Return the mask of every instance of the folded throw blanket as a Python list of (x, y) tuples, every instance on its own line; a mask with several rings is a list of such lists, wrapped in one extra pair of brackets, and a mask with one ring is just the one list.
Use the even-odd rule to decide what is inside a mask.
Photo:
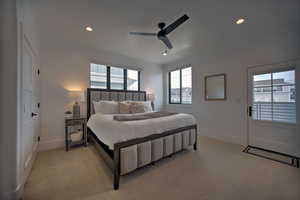
[(179, 113), (167, 112), (149, 112), (151, 113), (147, 113), (138, 115), (115, 115), (113, 119), (117, 121), (128, 121), (145, 120), (155, 118), (165, 117), (168, 116), (177, 114)]

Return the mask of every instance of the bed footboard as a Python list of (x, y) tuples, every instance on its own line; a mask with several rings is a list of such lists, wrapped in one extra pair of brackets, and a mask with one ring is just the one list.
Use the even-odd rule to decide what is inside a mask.
[(113, 172), (114, 178), (113, 185), (115, 190), (119, 189), (119, 184), (120, 176), (127, 174), (133, 171), (138, 168), (142, 167), (155, 162), (174, 153), (193, 146), (194, 150), (198, 149), (197, 148), (197, 125), (190, 126), (184, 127), (181, 128), (165, 132), (161, 134), (157, 134), (142, 138), (138, 138), (123, 142), (117, 143), (114, 145), (113, 168)]

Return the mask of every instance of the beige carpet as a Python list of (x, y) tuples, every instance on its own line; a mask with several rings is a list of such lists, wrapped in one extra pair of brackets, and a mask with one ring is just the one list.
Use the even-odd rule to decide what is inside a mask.
[(210, 200), (261, 200), (271, 200), (300, 199), (300, 170), (296, 168), (261, 158), (246, 154), (242, 152), (243, 147), (239, 145), (228, 144), (212, 139), (200, 137), (198, 151), (184, 151), (172, 157), (159, 162), (157, 165), (147, 167), (121, 178), (120, 188), (117, 192), (112, 189), (112, 176), (110, 171), (105, 164), (97, 154), (95, 149), (91, 146), (77, 148), (67, 152), (62, 149), (39, 153), (31, 174), (25, 187), (24, 200), (70, 200), (122, 200), (158, 200), (162, 199), (181, 200), (185, 199)]

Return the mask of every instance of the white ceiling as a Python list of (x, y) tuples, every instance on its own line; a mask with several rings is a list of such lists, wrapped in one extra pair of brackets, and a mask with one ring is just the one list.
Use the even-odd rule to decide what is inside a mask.
[[(39, 25), (43, 38), (53, 38), (76, 43), (96, 49), (150, 62), (161, 64), (176, 60), (195, 52), (202, 56), (210, 54), (220, 55), (229, 49), (235, 51), (242, 51), (269, 41), (275, 42), (288, 37), (300, 38), (300, 0), (197, 0), (92, 0), (35, 0), (35, 7), (38, 12)], [(174, 47), (168, 56), (164, 57), (160, 53), (166, 48), (160, 41), (155, 38), (150, 37), (132, 36), (127, 33), (131, 31), (154, 32), (158, 31), (157, 24), (162, 21), (168, 24), (184, 14), (191, 16), (189, 20), (169, 35)], [(240, 26), (234, 23), (239, 17), (244, 17), (247, 21)], [(87, 32), (83, 29), (87, 24), (94, 28), (94, 32)], [(298, 38), (295, 42), (299, 43)]]

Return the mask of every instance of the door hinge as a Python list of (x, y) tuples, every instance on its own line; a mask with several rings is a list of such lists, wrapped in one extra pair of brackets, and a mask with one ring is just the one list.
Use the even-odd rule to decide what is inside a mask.
[(40, 70), (38, 68), (37, 73), (39, 76), (40, 74)]
[(40, 136), (37, 137), (38, 143), (40, 140)]

